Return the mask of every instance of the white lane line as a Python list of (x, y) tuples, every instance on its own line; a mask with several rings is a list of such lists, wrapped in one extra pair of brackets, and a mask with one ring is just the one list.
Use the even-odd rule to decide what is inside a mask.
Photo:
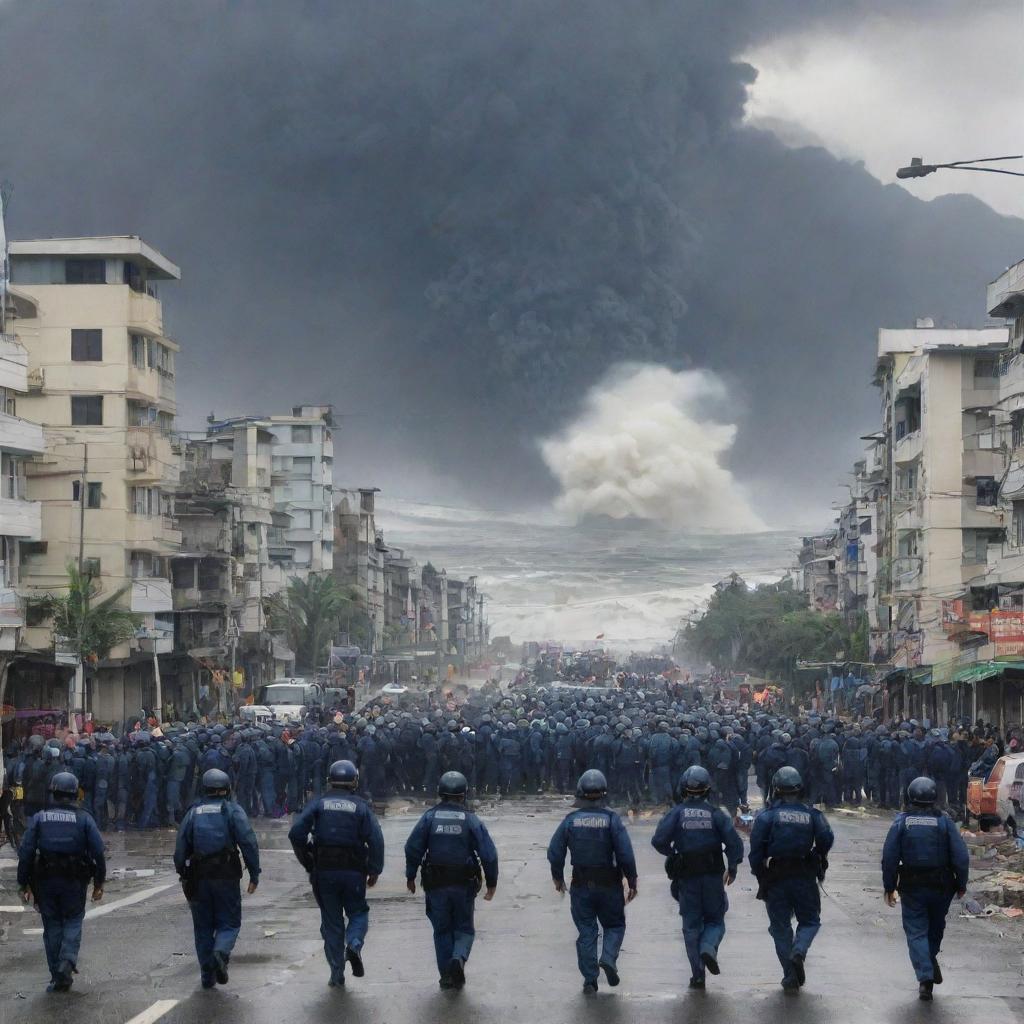
[[(109, 903), (103, 903), (86, 911), (85, 919), (88, 920), (106, 915), (127, 906), (139, 903), (178, 884), (175, 880), (151, 887)], [(25, 928), (22, 932), (27, 935), (39, 935), (43, 933), (43, 928)]]
[(150, 1007), (129, 1020), (126, 1024), (152, 1024), (178, 1004), (179, 1000), (175, 999), (164, 999), (156, 1002)]
[(22, 905), (13, 905), (9, 906), (0, 906), (0, 913), (8, 913), (13, 914), (25, 912), (26, 908)]

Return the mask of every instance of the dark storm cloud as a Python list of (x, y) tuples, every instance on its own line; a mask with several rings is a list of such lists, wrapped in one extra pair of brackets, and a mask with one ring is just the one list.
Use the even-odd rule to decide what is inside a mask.
[(529, 498), (550, 488), (535, 442), (574, 413), (588, 387), (618, 360), (709, 367), (732, 379), (740, 420), (737, 467), (746, 474), (786, 473), (793, 486), (831, 487), (875, 404), (867, 386), (875, 327), (929, 312), (968, 323), (980, 318), (984, 279), (1024, 252), (1024, 226), (968, 201), (923, 204), (818, 150), (786, 150), (771, 136), (738, 126), (751, 69), (736, 59), (754, 40), (814, 18), (854, 17), (868, 5), (704, 3), (445, 0), (427, 3), (238, 4), (205, 2), (0, 5), (0, 93), (4, 98), (0, 174), (16, 185), (10, 226), (14, 235), (138, 232), (183, 265), (184, 282), (168, 295), (170, 330), (182, 340), (182, 408), (189, 415), (279, 408), (295, 401), (331, 400), (345, 415), (338, 469), (347, 482), (417, 483), (436, 473), (460, 481), (466, 494)]

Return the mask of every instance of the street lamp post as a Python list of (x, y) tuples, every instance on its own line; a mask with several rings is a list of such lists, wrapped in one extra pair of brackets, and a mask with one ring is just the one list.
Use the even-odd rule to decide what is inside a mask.
[(975, 166), (979, 164), (996, 163), (1011, 160), (1017, 160), (1024, 159), (1024, 155), (1010, 155), (1005, 156), (986, 158), (980, 158), (946, 163), (924, 164), (922, 157), (913, 157), (909, 165), (899, 168), (896, 172), (896, 177), (900, 179), (918, 178), (927, 176), (941, 169), (963, 170), (1002, 174), (1012, 176), (1024, 177), (1024, 172), (1011, 171), (1003, 168)]

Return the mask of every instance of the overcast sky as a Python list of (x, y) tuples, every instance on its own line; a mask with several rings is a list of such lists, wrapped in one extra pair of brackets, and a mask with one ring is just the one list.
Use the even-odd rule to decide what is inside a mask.
[[(183, 267), (182, 283), (164, 289), (168, 329), (180, 342), (179, 395), (183, 426), (201, 425), (204, 416), (280, 410), (299, 402), (332, 401), (341, 413), (337, 465), (339, 481), (445, 500), (551, 506), (559, 486), (541, 457), (541, 443), (579, 419), (596, 384), (615, 390), (614, 367), (638, 363), (714, 373), (721, 397), (700, 414), (738, 428), (726, 458), (762, 520), (784, 526), (827, 507), (878, 415), (871, 379), (877, 326), (910, 324), (919, 314), (965, 325), (984, 320), (984, 284), (1024, 252), (1024, 180), (948, 173), (901, 189), (892, 173), (912, 156), (947, 159), (1019, 151), (1021, 2), (964, 3), (953, 0), (634, 0), (306, 0), (284, 6), (267, 0), (95, 0), (89, 3), (0, 0), (1, 177), (14, 185), (8, 228), (12, 237), (138, 232)], [(921, 200), (955, 188), (973, 189), (989, 206), (966, 196)]]
[[(1021, 115), (1024, 81), (1021, 45), (1024, 35), (1024, 1), (987, 0), (979, 3), (965, 2), (934, 17), (934, 5), (922, 2), (913, 9), (890, 13), (886, 4), (857, 22), (834, 26), (818, 23), (808, 30), (796, 29), (758, 43), (743, 55), (758, 71), (746, 113), (750, 123), (771, 127), (794, 142), (818, 141), (839, 157), (861, 161), (881, 181), (894, 181), (894, 170), (916, 156), (935, 162), (1024, 153), (1024, 122)], [(952, 192), (969, 192), (1003, 213), (1024, 217), (1024, 181), (993, 174), (949, 171), (904, 183), (913, 194), (925, 198)], [(995, 165), (1024, 172), (1024, 162)]]

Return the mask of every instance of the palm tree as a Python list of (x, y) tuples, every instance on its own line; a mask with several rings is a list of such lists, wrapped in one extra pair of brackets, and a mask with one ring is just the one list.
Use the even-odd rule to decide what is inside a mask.
[(272, 628), (284, 631), (296, 655), (298, 666), (312, 671), (323, 662), (332, 637), (337, 631), (341, 619), (352, 612), (359, 603), (358, 595), (354, 587), (343, 586), (331, 573), (312, 574), (306, 579), (293, 577), (284, 593), (271, 598), (268, 603), (268, 613)]
[(81, 573), (73, 562), (67, 565), (68, 582), (66, 593), (47, 595), (34, 603), (46, 617), (52, 620), (55, 643), (59, 640), (71, 648), (76, 657), (74, 694), (69, 711), (69, 725), (76, 732), (75, 713), (84, 706), (84, 662), (94, 663), (107, 657), (112, 649), (134, 636), (142, 622), (141, 617), (119, 606), (120, 601), (128, 592), (131, 586), (125, 585), (99, 600), (100, 588), (89, 574)]

